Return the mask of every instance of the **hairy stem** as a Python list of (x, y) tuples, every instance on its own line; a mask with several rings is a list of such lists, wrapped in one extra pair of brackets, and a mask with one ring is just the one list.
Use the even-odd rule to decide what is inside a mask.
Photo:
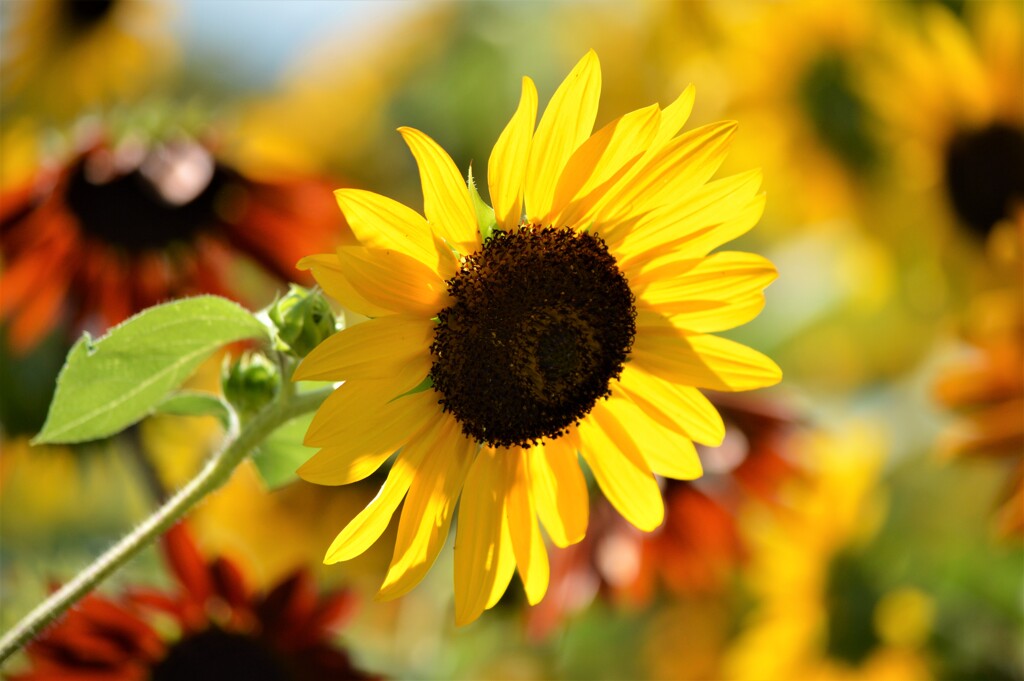
[(199, 501), (226, 482), (230, 475), (249, 453), (277, 428), (293, 418), (315, 410), (333, 390), (328, 388), (313, 392), (293, 394), (286, 390), (281, 390), (281, 398), (268, 405), (241, 428), (234, 421), (229, 429), (223, 446), (206, 463), (197, 475), (133, 530), (29, 613), (0, 640), (0, 664), (38, 635), (46, 625), (61, 615), (141, 550), (166, 531)]

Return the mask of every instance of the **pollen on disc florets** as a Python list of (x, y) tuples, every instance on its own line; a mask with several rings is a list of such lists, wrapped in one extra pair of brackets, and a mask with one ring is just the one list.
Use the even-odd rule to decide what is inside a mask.
[(454, 304), (440, 311), (431, 350), (434, 360), (430, 375), (444, 411), (453, 413), (467, 436), (494, 446), (530, 446), (546, 438), (557, 438), (589, 412), (598, 400), (609, 395), (609, 381), (618, 378), (634, 341), (636, 313), (632, 291), (601, 237), (572, 229), (524, 225), (510, 232), (497, 231), (485, 241), (482, 249), (464, 258), (460, 270), (446, 283)]

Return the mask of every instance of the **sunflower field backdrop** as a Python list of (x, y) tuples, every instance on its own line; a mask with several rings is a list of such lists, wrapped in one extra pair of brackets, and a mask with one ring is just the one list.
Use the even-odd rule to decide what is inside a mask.
[[(14, 679), (1024, 679), (1024, 5), (1020, 2), (410, 2), (78, 0), (1, 0), (0, 19), (0, 624), (0, 677)], [(54, 622), (9, 645), (33, 609), (178, 495), (196, 488), (181, 522), (155, 526), (140, 552)]]

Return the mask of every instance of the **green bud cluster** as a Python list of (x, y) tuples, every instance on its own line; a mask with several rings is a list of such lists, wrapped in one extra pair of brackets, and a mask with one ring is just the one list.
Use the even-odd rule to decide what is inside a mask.
[(254, 414), (272, 401), (280, 388), (280, 373), (276, 365), (261, 353), (253, 353), (245, 352), (238, 358), (226, 360), (222, 375), (222, 388), (225, 398), (243, 417)]
[(301, 358), (306, 356), (310, 351), (336, 331), (336, 321), (333, 313), (324, 297), (317, 291), (311, 291), (292, 283), (289, 293), (275, 302), (270, 308), (268, 313), (277, 330), (280, 349)]

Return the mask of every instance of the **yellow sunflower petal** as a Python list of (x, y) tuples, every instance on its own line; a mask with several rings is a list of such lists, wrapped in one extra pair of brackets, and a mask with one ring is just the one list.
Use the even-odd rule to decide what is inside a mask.
[(527, 453), (533, 496), (539, 517), (556, 547), (565, 547), (582, 540), (586, 532), (589, 515), (589, 504), (586, 483), (579, 465), (575, 437), (565, 436), (533, 448)]
[(445, 238), (448, 243), (462, 254), (473, 253), (479, 246), (479, 233), (476, 219), (466, 182), (447, 152), (427, 135), (413, 128), (404, 127), (399, 130), (417, 161), (424, 198), (424, 213), (433, 230)]
[(357, 294), (377, 306), (393, 312), (423, 316), (429, 319), (446, 306), (448, 297), (446, 284), (435, 271), (414, 258), (396, 251), (355, 247), (342, 247), (337, 250), (341, 271)]
[(527, 460), (528, 451), (516, 450), (509, 452), (516, 457), (513, 483), (509, 488), (506, 496), (507, 516), (514, 555), (529, 603), (534, 606), (542, 599), (547, 589), (550, 573), (547, 551), (539, 529), (534, 502), (532, 497), (530, 475)]
[(461, 436), (459, 423), (447, 415), (430, 424), (427, 430), (411, 439), (406, 449), (422, 449), (424, 453), (421, 466), (407, 494), (401, 515), (392, 562), (377, 597), (388, 600), (404, 595), (420, 582), (436, 559), (447, 538), (455, 506), (464, 481), (478, 447), (473, 441)]
[(557, 182), (566, 162), (572, 154), (590, 135), (597, 114), (601, 85), (600, 65), (596, 54), (591, 50), (580, 61), (557, 89), (546, 108), (535, 133), (528, 163), (525, 181), (525, 199), (528, 220), (536, 221), (550, 212)]
[(522, 213), (523, 185), (530, 152), (537, 109), (537, 92), (533, 80), (524, 76), (520, 101), (516, 111), (496, 142), (489, 159), (487, 171), (490, 195), (498, 226), (507, 231), (519, 225)]
[(695, 388), (674, 384), (651, 375), (638, 368), (634, 361), (625, 365), (619, 380), (618, 388), (655, 420), (665, 427), (672, 428), (691, 440), (710, 446), (717, 446), (722, 443), (725, 433), (724, 423), (718, 411), (710, 401)]
[(695, 99), (695, 87), (691, 83), (684, 90), (671, 104), (663, 109), (659, 121), (659, 128), (656, 136), (650, 147), (649, 152), (657, 152), (674, 137), (678, 134), (689, 118), (692, 111)]
[(576, 225), (593, 207), (624, 175), (643, 154), (656, 137), (661, 112), (656, 104), (622, 116), (605, 126), (586, 140), (569, 158), (558, 180), (550, 213), (541, 218), (542, 224), (565, 225)]
[(505, 495), (512, 478), (511, 459), (485, 447), (479, 452), (467, 476), (459, 506), (454, 566), (456, 624), (460, 626), (473, 622), (486, 608), (498, 579), (502, 555), (502, 525), (505, 521)]
[[(341, 435), (335, 441), (341, 444), (325, 447), (296, 470), (297, 474), (306, 481), (324, 485), (343, 485), (363, 479), (377, 470), (411, 435), (437, 415), (436, 396), (431, 390), (423, 393), (407, 396), (384, 405), (375, 413), (374, 418), (357, 420), (343, 410), (347, 409), (344, 399), (340, 403), (340, 409), (331, 409), (326, 418), (339, 422)], [(354, 391), (352, 398), (357, 401), (362, 394)], [(377, 419), (389, 425), (385, 428), (380, 427)]]
[(607, 403), (607, 408), (615, 415), (617, 422), (630, 424), (629, 432), (654, 474), (680, 480), (691, 480), (701, 477), (703, 471), (702, 466), (692, 441), (673, 430), (664, 427), (634, 403), (624, 398), (611, 397)]
[[(686, 273), (702, 259), (718, 256), (694, 251), (691, 242), (702, 238), (703, 234), (721, 224), (746, 214), (752, 203), (760, 204), (762, 196), (753, 196), (748, 200), (738, 197), (738, 201), (724, 210), (707, 206), (698, 209), (695, 215), (697, 221), (689, 222), (685, 214), (686, 208), (679, 207), (683, 219), (669, 221), (663, 226), (645, 229), (643, 224), (625, 240), (625, 248), (618, 242), (615, 247), (623, 272), (628, 278), (632, 287), (639, 288)], [(692, 229), (677, 229), (686, 225)], [(644, 249), (650, 250), (647, 254), (641, 253)], [(731, 196), (724, 201), (731, 202)]]
[(713, 333), (732, 329), (745, 324), (756, 318), (765, 307), (766, 301), (764, 293), (758, 292), (722, 302), (717, 302), (704, 304), (696, 303), (686, 306), (686, 310), (671, 314), (671, 320), (674, 325), (689, 332), (702, 333)]
[(305, 271), (309, 270), (321, 288), (331, 297), (350, 309), (370, 317), (376, 317), (391, 314), (390, 310), (368, 300), (357, 292), (343, 271), (336, 254), (321, 254), (304, 257), (296, 265), (297, 269)]
[(414, 479), (420, 463), (419, 459), (402, 451), (397, 459), (379, 493), (337, 536), (327, 552), (324, 562), (330, 564), (351, 559), (365, 552), (383, 533)]
[[(343, 384), (330, 395), (317, 411), (307, 431), (304, 443), (308, 446), (338, 447), (351, 451), (354, 456), (362, 453), (383, 451), (414, 421), (422, 422), (438, 412), (436, 391), (429, 390), (395, 399), (418, 385), (426, 377), (422, 374), (409, 373), (390, 380), (361, 381)], [(381, 423), (389, 424), (386, 428), (380, 427)]]
[(761, 218), (764, 212), (766, 197), (764, 193), (755, 196), (739, 210), (734, 213), (730, 218), (714, 224), (709, 228), (690, 235), (682, 242), (676, 241), (661, 245), (676, 250), (681, 254), (695, 254), (705, 255), (714, 249), (739, 237), (748, 232)]
[(327, 447), (321, 449), (295, 471), (301, 478), (309, 482), (324, 485), (344, 485), (364, 479), (375, 472), (397, 449), (402, 440), (397, 440), (393, 444), (356, 454), (349, 448)]
[[(628, 184), (649, 166), (651, 160), (657, 156), (685, 124), (693, 108), (695, 89), (690, 84), (678, 98), (657, 116), (657, 129), (652, 139), (643, 141), (641, 156), (622, 168), (611, 181), (605, 182), (601, 192), (595, 192), (585, 201), (573, 206), (570, 212), (555, 220), (556, 224), (573, 224), (583, 226), (591, 226), (595, 221), (596, 216), (602, 212), (606, 204), (615, 197), (617, 191), (616, 186)], [(614, 230), (616, 224), (601, 224), (602, 231)]]
[(429, 372), (431, 360), (429, 349), (434, 333), (434, 324), (428, 318), (400, 315), (389, 315), (354, 325), (329, 337), (309, 353), (295, 370), (293, 380), (311, 380), (332, 381), (366, 379), (380, 379), (395, 375), (402, 367), (412, 364), (422, 377)]
[(432, 243), (430, 229), (426, 220), (412, 209), (392, 199), (365, 190), (344, 188), (334, 191), (337, 202), (353, 232), (363, 246), (381, 249), (393, 249), (415, 258), (424, 264), (436, 270), (438, 257)]
[(660, 525), (664, 518), (664, 505), (660, 489), (642, 453), (623, 425), (603, 402), (599, 402), (579, 425), (578, 429), (582, 442), (581, 451), (602, 491), (608, 500), (625, 519), (642, 531), (652, 531)]
[(618, 184), (616, 192), (609, 194), (609, 199), (604, 202), (597, 219), (610, 227), (616, 222), (624, 220), (688, 194), (704, 184), (715, 172), (724, 160), (729, 143), (737, 128), (736, 122), (727, 121), (707, 125), (679, 136), (670, 142), (637, 172), (631, 181)]
[(754, 254), (733, 252), (720, 252), (698, 261), (667, 259), (647, 269), (636, 280), (629, 278), (637, 297), (637, 309), (646, 309), (671, 317), (674, 326), (696, 332), (710, 332), (734, 328), (753, 319), (764, 306), (763, 289), (777, 277), (777, 269), (767, 260)]
[(616, 247), (612, 250), (626, 276), (642, 268), (650, 261), (661, 258), (668, 252), (681, 259), (693, 259), (703, 257), (713, 249), (746, 233), (759, 221), (764, 211), (765, 195), (761, 193), (739, 207), (734, 207), (732, 215), (720, 222), (700, 222), (683, 217), (675, 223), (680, 229), (672, 230), (651, 231)]
[(636, 337), (631, 356), (638, 368), (672, 382), (697, 387), (725, 391), (751, 390), (776, 384), (781, 380), (781, 370), (772, 360), (753, 349), (720, 337), (702, 334), (689, 334), (674, 328), (669, 320), (646, 311), (638, 311)]
[(484, 609), (489, 609), (496, 605), (507, 589), (515, 571), (516, 563), (511, 538), (507, 512), (501, 518), (501, 538), (497, 548), (497, 566), (492, 586)]
[(685, 252), (678, 257), (702, 257), (724, 241), (715, 244), (701, 251), (699, 247), (716, 225), (732, 220), (753, 201), (761, 186), (762, 174), (760, 170), (754, 170), (715, 180), (700, 187), (691, 193), (637, 216), (635, 220), (627, 221), (602, 230), (602, 236), (611, 250), (621, 262), (644, 252), (658, 248)]

